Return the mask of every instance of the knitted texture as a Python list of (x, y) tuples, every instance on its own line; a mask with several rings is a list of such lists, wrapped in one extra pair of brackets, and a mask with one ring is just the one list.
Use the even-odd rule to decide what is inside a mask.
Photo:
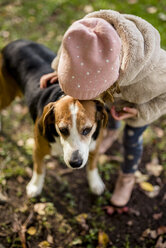
[(82, 100), (92, 99), (98, 96), (112, 86), (118, 78), (119, 75), (120, 59), (121, 41), (115, 29), (106, 21), (100, 18), (89, 18), (85, 19), (82, 19), (73, 23), (66, 32), (63, 39), (61, 49), (61, 54), (59, 59), (58, 70), (58, 77), (62, 90), (67, 94), (75, 98)]

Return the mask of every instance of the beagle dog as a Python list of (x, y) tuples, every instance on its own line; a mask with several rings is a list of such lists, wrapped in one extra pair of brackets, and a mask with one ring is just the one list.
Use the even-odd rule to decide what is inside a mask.
[(30, 41), (18, 40), (8, 44), (1, 52), (0, 57), (0, 110), (8, 106), (16, 96), (24, 96), (27, 105), (31, 116), (34, 122), (34, 135), (33, 164), (34, 168), (32, 178), (26, 188), (28, 197), (35, 197), (41, 193), (43, 186), (45, 174), (45, 168), (43, 160), (45, 155), (49, 154), (58, 155), (62, 154), (65, 162), (68, 167), (74, 169), (78, 169), (83, 168), (87, 163), (87, 176), (90, 188), (93, 193), (99, 195), (104, 191), (104, 184), (98, 173), (97, 164), (98, 151), (102, 135), (102, 130), (107, 121), (107, 113), (103, 105), (98, 100), (84, 101), (80, 101), (64, 94), (58, 83), (51, 84), (45, 89), (40, 89), (40, 79), (42, 75), (52, 72), (51, 63), (55, 56), (55, 54), (47, 48), (42, 45)]

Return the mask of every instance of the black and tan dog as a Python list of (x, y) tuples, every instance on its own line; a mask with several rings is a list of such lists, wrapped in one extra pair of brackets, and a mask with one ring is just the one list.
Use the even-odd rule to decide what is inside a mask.
[(62, 153), (67, 166), (71, 168), (83, 168), (88, 161), (87, 177), (92, 192), (96, 194), (101, 194), (104, 189), (104, 185), (100, 177), (96, 166), (97, 160), (98, 150), (102, 134), (102, 128), (106, 123), (107, 115), (101, 103), (97, 101), (79, 101), (71, 97), (64, 94), (60, 88), (58, 82), (49, 86), (45, 89), (40, 89), (40, 77), (44, 74), (52, 72), (51, 63), (55, 56), (55, 54), (47, 48), (42, 45), (30, 41), (20, 40), (9, 43), (1, 52), (0, 57), (0, 110), (8, 106), (16, 96), (24, 95), (25, 100), (35, 125), (34, 130), (34, 138), (35, 142), (33, 156), (34, 167), (32, 179), (27, 186), (27, 193), (29, 197), (34, 197), (41, 193), (43, 185), (45, 173), (45, 169), (43, 161), (44, 156), (48, 154)]

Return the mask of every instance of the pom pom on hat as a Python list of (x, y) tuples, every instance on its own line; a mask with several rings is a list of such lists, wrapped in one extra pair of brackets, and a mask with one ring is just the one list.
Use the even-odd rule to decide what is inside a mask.
[(103, 19), (99, 18), (86, 18), (80, 20), (73, 23), (66, 32), (63, 39), (62, 44), (62, 48), (61, 52), (57, 71), (58, 75), (59, 82), (62, 89), (66, 94), (78, 99), (83, 100), (93, 99), (98, 96), (105, 91), (115, 83), (119, 75), (120, 59), (121, 41), (115, 29), (108, 22)]

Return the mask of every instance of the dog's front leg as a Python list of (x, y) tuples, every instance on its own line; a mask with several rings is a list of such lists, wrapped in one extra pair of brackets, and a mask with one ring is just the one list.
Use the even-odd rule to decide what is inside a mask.
[(87, 177), (90, 189), (91, 189), (91, 192), (97, 195), (101, 195), (104, 192), (105, 186), (98, 172), (97, 164), (99, 148), (101, 138), (97, 141), (95, 150), (90, 152), (89, 155), (87, 170)]
[(34, 197), (40, 194), (42, 190), (44, 182), (45, 174), (45, 166), (43, 160), (45, 155), (50, 154), (50, 150), (49, 143), (40, 135), (38, 131), (35, 134), (35, 143), (33, 151), (33, 167), (34, 165), (32, 178), (26, 188), (27, 193), (28, 197)]

